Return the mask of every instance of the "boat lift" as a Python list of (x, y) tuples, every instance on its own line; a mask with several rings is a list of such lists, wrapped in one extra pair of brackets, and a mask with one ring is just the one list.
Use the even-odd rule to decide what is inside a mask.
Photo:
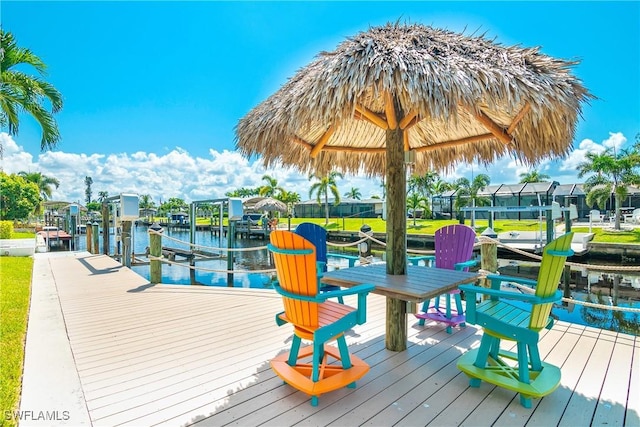
[[(546, 241), (551, 242), (555, 237), (555, 230), (554, 221), (564, 216), (565, 222), (565, 228), (566, 232), (571, 231), (571, 225), (573, 220), (578, 218), (578, 214), (576, 205), (572, 204), (568, 207), (561, 207), (558, 202), (552, 202), (552, 205), (528, 206), (504, 206), (496, 207), (492, 206), (488, 207), (465, 207), (460, 210), (463, 212), (489, 212), (489, 225), (484, 234), (490, 234), (497, 235), (493, 230), (493, 217), (495, 212), (539, 212), (539, 219), (541, 228), (543, 215), (546, 219)], [(542, 247), (542, 231), (541, 229), (540, 238)]]

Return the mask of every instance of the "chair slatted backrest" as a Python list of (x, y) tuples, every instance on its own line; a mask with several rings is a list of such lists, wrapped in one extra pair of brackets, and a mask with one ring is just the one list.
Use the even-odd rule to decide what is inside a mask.
[[(280, 231), (271, 231), (270, 236), (270, 243), (278, 250), (272, 251), (276, 267), (279, 284), (282, 289), (290, 293), (315, 297), (318, 292), (318, 283), (316, 273), (316, 258), (315, 247), (311, 242), (295, 233), (284, 230)], [(288, 320), (295, 325), (313, 327), (318, 326), (318, 303), (294, 299), (283, 296), (284, 309)]]
[(322, 272), (326, 272), (328, 259), (326, 240), (327, 242), (327, 233), (325, 228), (313, 223), (305, 222), (298, 225), (295, 230), (295, 233), (305, 238), (315, 245), (316, 251), (316, 260), (323, 264)]
[[(572, 253), (570, 249), (573, 236), (573, 232), (569, 232), (557, 238), (545, 246), (538, 276), (535, 295), (543, 298), (553, 296), (558, 289), (558, 284), (568, 256)], [(547, 325), (552, 306), (552, 302), (547, 304), (538, 304), (533, 307), (530, 320), (529, 328), (538, 330), (543, 328)]]
[[(439, 268), (455, 269), (455, 264), (462, 262), (468, 261), (472, 258), (476, 235), (474, 230), (470, 227), (460, 224), (444, 226), (436, 231), (434, 236), (435, 242), (435, 266)], [(468, 267), (463, 270), (468, 270)]]

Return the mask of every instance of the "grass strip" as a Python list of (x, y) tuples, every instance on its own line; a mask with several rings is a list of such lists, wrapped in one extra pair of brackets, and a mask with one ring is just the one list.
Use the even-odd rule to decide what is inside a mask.
[(2, 257), (0, 259), (0, 277), (2, 278), (0, 286), (0, 415), (3, 425), (10, 426), (15, 426), (16, 422), (12, 417), (6, 418), (7, 411), (18, 410), (21, 387), (25, 345), (33, 263), (33, 257)]

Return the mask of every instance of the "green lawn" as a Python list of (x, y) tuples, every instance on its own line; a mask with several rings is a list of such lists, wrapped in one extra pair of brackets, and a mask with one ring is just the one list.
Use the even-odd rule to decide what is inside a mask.
[(17, 410), (20, 396), (24, 354), (24, 346), (26, 335), (31, 280), (33, 264), (33, 257), (0, 257), (0, 274), (2, 281), (0, 288), (0, 361), (0, 412), (4, 425), (12, 426), (16, 425), (15, 421), (5, 419), (5, 411)]
[[(613, 243), (636, 244), (640, 244), (640, 228), (636, 228), (632, 230), (618, 231), (614, 231), (609, 229), (595, 228), (595, 227), (591, 229), (594, 234), (593, 242), (604, 243)], [(589, 227), (577, 227), (573, 226), (572, 231), (585, 233), (589, 232)]]
[[(353, 230), (357, 231), (365, 224), (371, 227), (374, 232), (384, 233), (386, 230), (386, 221), (376, 218), (351, 218), (339, 219), (331, 218), (326, 228), (330, 231)], [(408, 217), (407, 222), (407, 232), (410, 234), (433, 234), (438, 229), (446, 225), (459, 223), (457, 220), (441, 220), (419, 219), (414, 220)], [(535, 231), (539, 229), (540, 225), (536, 220), (525, 220), (521, 221), (513, 220), (496, 220), (494, 223), (494, 231), (501, 232), (515, 230), (531, 230)], [(293, 218), (291, 221), (292, 225), (304, 222), (312, 222), (324, 226), (326, 220), (322, 218)], [(475, 225), (477, 233), (481, 233), (488, 225), (488, 220), (476, 220)], [(286, 223), (286, 219), (282, 219), (280, 223)], [(466, 220), (465, 224), (470, 225), (470, 221)], [(543, 223), (543, 230), (547, 228)]]
[(34, 239), (35, 237), (35, 233), (33, 232), (18, 232), (14, 231), (12, 234), (12, 239), (26, 239), (30, 238)]

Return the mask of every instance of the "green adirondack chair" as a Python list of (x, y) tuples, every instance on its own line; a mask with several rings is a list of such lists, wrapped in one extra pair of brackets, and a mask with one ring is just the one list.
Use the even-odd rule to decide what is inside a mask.
[[(537, 281), (522, 278), (496, 275), (487, 276), (491, 282), (491, 289), (470, 285), (459, 286), (465, 293), (467, 302), (466, 311), (466, 323), (482, 326), (483, 332), (480, 347), (464, 354), (458, 361), (457, 366), (470, 377), (470, 386), (478, 388), (483, 381), (520, 393), (520, 403), (527, 408), (531, 408), (531, 398), (538, 398), (547, 395), (556, 389), (560, 383), (561, 373), (559, 368), (541, 360), (538, 348), (539, 332), (545, 328), (550, 329), (554, 323), (550, 315), (553, 303), (561, 300), (562, 294), (557, 288), (566, 260), (574, 252), (570, 249), (573, 233), (569, 232), (545, 245)], [(501, 282), (518, 283), (535, 289), (535, 294), (530, 294), (501, 290)], [(515, 341), (517, 345), (517, 353), (500, 349), (501, 340)], [(490, 295), (489, 299), (476, 304), (476, 294)], [(509, 301), (521, 301), (520, 305), (513, 304)]]

